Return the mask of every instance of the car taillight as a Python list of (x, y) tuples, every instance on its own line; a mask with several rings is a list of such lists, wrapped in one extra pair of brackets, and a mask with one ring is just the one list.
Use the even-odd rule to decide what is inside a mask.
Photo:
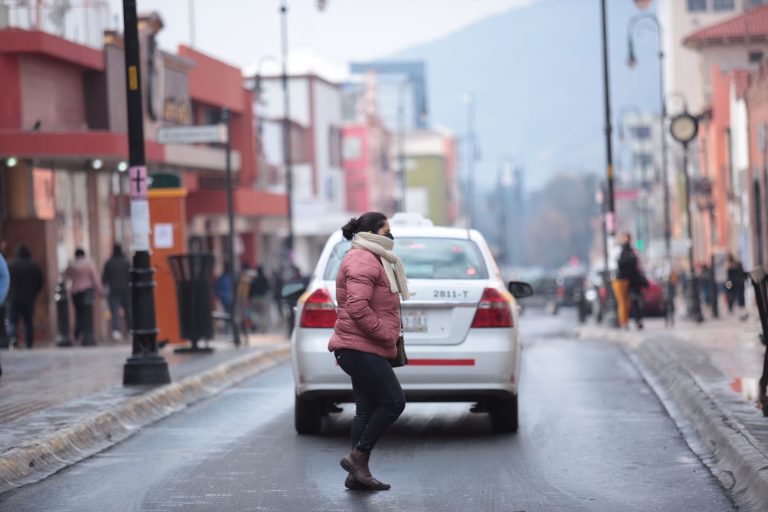
[(509, 301), (497, 290), (493, 288), (486, 288), (483, 293), (471, 326), (473, 328), (498, 328), (513, 327), (513, 322), (511, 309)]
[(308, 297), (304, 303), (300, 320), (300, 327), (307, 328), (334, 328), (337, 317), (336, 310), (329, 292), (324, 287), (316, 290)]
[(562, 299), (563, 298), (565, 297), (565, 293), (566, 291), (565, 287), (561, 286), (559, 286), (556, 291), (556, 293), (557, 297)]

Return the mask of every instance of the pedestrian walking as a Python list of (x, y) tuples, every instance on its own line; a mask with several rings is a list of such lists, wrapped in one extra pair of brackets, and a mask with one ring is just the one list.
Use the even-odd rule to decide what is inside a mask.
[[(122, 339), (123, 332), (127, 333), (131, 327), (130, 279), (130, 263), (124, 254), (122, 248), (119, 244), (114, 244), (112, 255), (105, 264), (102, 273), (102, 283), (107, 289), (107, 298), (111, 316), (112, 339), (116, 341)], [(124, 332), (120, 323), (121, 311), (124, 318)]]
[(96, 344), (93, 332), (93, 310), (96, 292), (102, 297), (104, 293), (98, 274), (95, 263), (88, 257), (82, 247), (75, 250), (75, 259), (69, 263), (63, 274), (64, 279), (69, 281), (73, 304), (75, 309), (75, 331), (74, 336), (75, 340), (82, 338), (82, 346), (91, 346)]
[(701, 303), (706, 305), (711, 308), (714, 297), (714, 291), (712, 285), (712, 271), (707, 263), (700, 263), (698, 266), (698, 273), (697, 277), (699, 285)]
[(8, 334), (11, 344), (18, 344), (18, 329), (20, 321), (24, 324), (25, 344), (29, 350), (34, 346), (34, 324), (35, 302), (44, 285), (44, 277), (41, 267), (33, 261), (31, 253), (25, 245), (18, 245), (14, 255), (8, 262), (8, 268), (12, 285), (9, 290), (7, 299), (8, 307)]
[[(1, 252), (0, 253), (0, 304), (4, 303), (10, 286), (10, 277), (9, 270), (7, 266), (6, 262)], [(2, 376), (2, 367), (0, 364), (0, 376)]]
[(745, 307), (745, 281), (747, 277), (740, 261), (736, 260), (733, 254), (729, 253), (726, 258), (726, 281), (725, 285), (727, 305), (729, 313), (733, 313), (735, 305), (739, 308), (741, 312), (740, 318), (745, 321), (748, 317)]
[[(612, 283), (613, 290), (617, 301), (618, 313), (618, 323), (620, 328), (628, 327), (629, 317), (631, 311), (633, 295), (636, 303), (639, 295), (642, 302), (642, 288), (648, 284), (640, 269), (639, 259), (633, 248), (630, 234), (624, 233), (621, 238), (621, 251), (618, 258), (618, 267), (616, 279)], [(639, 329), (643, 329), (641, 305), (635, 305), (635, 317)]]
[(249, 295), (253, 312), (253, 318), (256, 331), (266, 332), (269, 325), (269, 293), (270, 289), (269, 282), (265, 273), (263, 266), (259, 265), (256, 269), (256, 274), (251, 281), (249, 291)]
[(358, 490), (388, 490), (391, 486), (373, 478), (369, 466), (371, 453), (377, 441), (402, 413), (405, 406), (405, 396), (390, 363), (397, 353), (396, 343), (400, 333), (400, 297), (407, 300), (409, 293), (402, 262), (392, 251), (394, 244), (387, 217), (382, 213), (368, 212), (356, 219), (352, 219), (341, 229), (345, 238), (352, 241), (352, 247), (341, 264), (336, 281), (336, 289), (338, 305), (337, 321), (328, 346), (342, 370), (350, 376), (356, 405), (356, 414), (352, 424), (352, 451), (341, 460), (342, 467), (349, 473), (344, 484), (347, 488)]
[(233, 284), (231, 272), (231, 268), (229, 263), (225, 263), (222, 273), (217, 277), (214, 286), (215, 293), (217, 298), (228, 315), (232, 315), (234, 302), (233, 288)]
[[(8, 348), (9, 342), (7, 335), (6, 328), (6, 314), (7, 308), (5, 300), (0, 300), (0, 348)], [(4, 239), (0, 239), (0, 256), (5, 257), (6, 243)]]
[(284, 281), (283, 279), (281, 266), (272, 270), (272, 294), (274, 302), (278, 315), (278, 320), (281, 324), (285, 317), (284, 310), (284, 300), (282, 296), (282, 290)]

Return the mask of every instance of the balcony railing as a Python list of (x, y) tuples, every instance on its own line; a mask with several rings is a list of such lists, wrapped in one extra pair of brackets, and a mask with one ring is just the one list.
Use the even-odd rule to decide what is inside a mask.
[(95, 48), (101, 48), (103, 44), (103, 34), (106, 29), (114, 28), (115, 21), (112, 16), (109, 4), (106, 0), (84, 0), (80, 3), (72, 2), (68, 0), (0, 0), (0, 29), (16, 28), (26, 30), (37, 30), (55, 35), (79, 44)]

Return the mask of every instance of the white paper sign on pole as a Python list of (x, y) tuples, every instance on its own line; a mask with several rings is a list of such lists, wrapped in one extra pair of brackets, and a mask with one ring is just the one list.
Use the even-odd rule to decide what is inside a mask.
[(159, 223), (154, 225), (153, 231), (154, 239), (154, 249), (165, 249), (173, 247), (173, 224), (165, 223)]
[(149, 207), (147, 199), (135, 199), (131, 201), (131, 224), (133, 235), (133, 251), (150, 251), (150, 246), (149, 240), (150, 230)]

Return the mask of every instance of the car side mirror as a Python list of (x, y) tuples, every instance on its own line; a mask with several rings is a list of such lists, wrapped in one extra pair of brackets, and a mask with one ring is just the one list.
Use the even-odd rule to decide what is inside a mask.
[(533, 296), (534, 292), (532, 287), (529, 283), (514, 281), (510, 281), (508, 285), (508, 290), (514, 297), (519, 299)]
[(303, 280), (298, 280), (294, 281), (290, 281), (284, 284), (281, 290), (281, 296), (284, 300), (293, 301), (298, 300), (301, 295), (306, 291), (307, 283)]

